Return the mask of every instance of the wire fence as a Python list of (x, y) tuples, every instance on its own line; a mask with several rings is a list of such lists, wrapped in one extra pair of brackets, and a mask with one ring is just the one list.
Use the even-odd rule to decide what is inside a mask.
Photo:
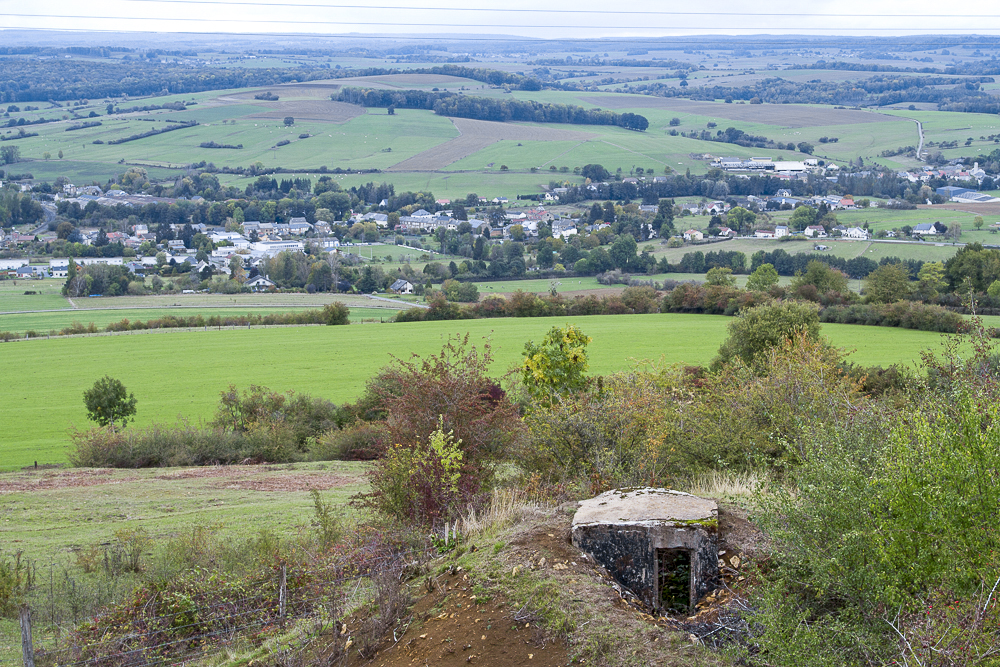
[[(357, 607), (360, 596), (374, 597), (378, 607), (381, 582), (393, 580), (401, 587), (407, 567), (425, 561), (436, 549), (429, 547), (391, 553), (348, 564), (335, 564), (300, 583), (288, 577), (295, 570), (282, 562), (272, 578), (248, 582), (258, 593), (228, 600), (224, 599), (204, 604), (183, 604), (181, 608), (164, 613), (155, 613), (158, 605), (169, 601), (152, 597), (129, 617), (102, 621), (100, 614), (74, 629), (60, 628), (67, 638), (48, 648), (32, 641), (32, 611), (26, 606), (21, 609), (23, 667), (159, 667), (167, 665), (185, 665), (221, 648), (257, 646), (268, 639), (277, 637), (303, 619), (317, 618), (314, 634), (327, 630), (335, 623), (340, 624), (346, 612)], [(120, 633), (114, 629), (128, 627), (128, 631)], [(364, 580), (369, 580), (371, 586), (363, 587)], [(351, 582), (358, 582), (350, 593)]]

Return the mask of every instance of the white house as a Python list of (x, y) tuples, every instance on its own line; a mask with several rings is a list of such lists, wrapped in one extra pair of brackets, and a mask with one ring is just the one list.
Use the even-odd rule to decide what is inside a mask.
[(255, 292), (266, 291), (276, 286), (275, 283), (263, 276), (259, 275), (249, 280), (244, 283), (244, 286)]
[(847, 229), (843, 232), (843, 236), (847, 238), (856, 239), (868, 239), (869, 235), (867, 230), (857, 227), (852, 227)]
[(768, 229), (757, 229), (754, 233), (755, 238), (770, 239), (775, 238), (775, 231)]
[(414, 286), (410, 282), (403, 279), (398, 279), (390, 286), (390, 290), (398, 294), (413, 294), (414, 290)]
[(783, 225), (775, 226), (774, 237), (779, 238), (784, 237), (790, 235), (789, 228)]
[(728, 227), (720, 227), (718, 233), (718, 237), (732, 237), (736, 236), (736, 232)]
[(689, 241), (698, 241), (703, 240), (704, 236), (702, 232), (693, 229), (689, 229), (683, 233), (684, 240)]
[(813, 238), (827, 238), (827, 233), (822, 225), (810, 225), (805, 228), (804, 233), (805, 236)]
[(938, 234), (936, 223), (922, 223), (913, 227), (912, 234), (921, 236), (928, 235), (934, 235)]

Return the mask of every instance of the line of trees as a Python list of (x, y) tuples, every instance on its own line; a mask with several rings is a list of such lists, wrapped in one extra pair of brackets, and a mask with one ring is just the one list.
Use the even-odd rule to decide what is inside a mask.
[(432, 109), (437, 115), (503, 122), (513, 121), (576, 124), (611, 125), (644, 132), (649, 127), (648, 119), (638, 114), (589, 109), (575, 105), (555, 104), (512, 99), (496, 99), (483, 97), (459, 95), (454, 93), (413, 90), (399, 91), (346, 87), (330, 98), (336, 101), (358, 104), (368, 107), (426, 109)]

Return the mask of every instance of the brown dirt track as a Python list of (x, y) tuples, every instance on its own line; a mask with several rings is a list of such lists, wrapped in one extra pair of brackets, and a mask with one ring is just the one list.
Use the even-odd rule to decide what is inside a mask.
[(744, 104), (725, 104), (695, 101), (683, 99), (646, 96), (624, 96), (620, 99), (609, 97), (580, 98), (601, 108), (614, 109), (636, 109), (641, 108), (660, 109), (704, 116), (725, 118), (733, 120), (759, 123), (791, 128), (900, 121), (904, 119), (857, 110), (810, 107), (796, 105)]
[(387, 171), (411, 172), (418, 171), (436, 171), (502, 140), (535, 141), (585, 141), (597, 137), (592, 133), (569, 130), (551, 129), (515, 123), (507, 123), (459, 118), (450, 118), (452, 122), (462, 135), (438, 145), (392, 166)]

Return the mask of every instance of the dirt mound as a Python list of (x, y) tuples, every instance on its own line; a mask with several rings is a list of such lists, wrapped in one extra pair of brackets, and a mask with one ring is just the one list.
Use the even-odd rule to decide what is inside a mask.
[(447, 667), (471, 664), (493, 667), (525, 666), (536, 667), (555, 667), (569, 664), (566, 647), (561, 641), (551, 639), (532, 622), (518, 619), (517, 612), (499, 600), (490, 599), (482, 600), (472, 593), (467, 574), (457, 572), (453, 575), (436, 578), (436, 592), (424, 596), (413, 608), (414, 621), (397, 641), (388, 639), (375, 656), (365, 661), (355, 654), (349, 664), (383, 667), (408, 667), (412, 665), (433, 665)]

